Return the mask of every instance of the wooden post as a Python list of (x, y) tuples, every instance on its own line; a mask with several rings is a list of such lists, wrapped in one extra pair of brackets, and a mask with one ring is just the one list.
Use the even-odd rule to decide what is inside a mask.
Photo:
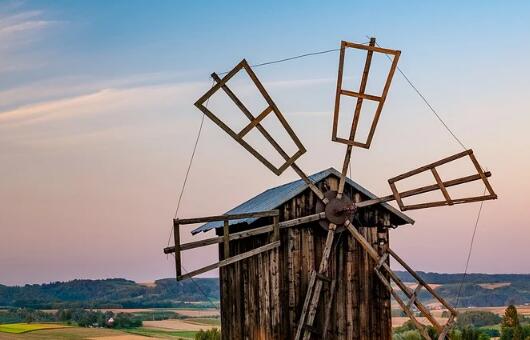
[(278, 241), (280, 240), (279, 223), (279, 215), (275, 215), (277, 216), (273, 216), (273, 235), (272, 240), (273, 242)]
[(178, 281), (182, 274), (181, 269), (181, 263), (180, 242), (180, 226), (179, 221), (178, 219), (174, 219), (174, 232), (175, 252), (175, 256), (176, 274), (176, 278)]
[(229, 236), (229, 220), (227, 219), (224, 220), (223, 235), (224, 257), (224, 259), (226, 259), (230, 257), (230, 253), (229, 244), (230, 240)]

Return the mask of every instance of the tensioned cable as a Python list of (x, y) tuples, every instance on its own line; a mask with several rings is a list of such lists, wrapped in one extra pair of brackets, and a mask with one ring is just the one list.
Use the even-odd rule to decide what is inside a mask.
[[(401, 69), (402, 68), (398, 67), (397, 68), (400, 73), (409, 84), (425, 103), (432, 112), (445, 128), (457, 142), (464, 150), (467, 150), (467, 148), (463, 143), (456, 135), (448, 126), (438, 113), (427, 100), (424, 96), (410, 80)], [(389, 57), (388, 54), (387, 57)]]
[[(334, 48), (336, 49), (331, 49), (313, 52), (306, 53), (302, 54), (277, 60), (270, 61), (252, 65), (249, 65), (253, 68), (256, 68), (273, 64), (280, 63), (297, 59), (313, 56), (325, 54), (333, 52), (340, 51), (340, 48)], [(231, 71), (227, 71), (219, 73), (219, 75), (224, 75), (230, 72)], [(358, 43), (361, 44), (367, 44), (370, 42), (364, 42), (362, 43)]]
[[(205, 115), (203, 112), (200, 124), (193, 148), (193, 149), (188, 165), (184, 180), (182, 185), (177, 204), (174, 216), (176, 219), (179, 211), (182, 199), (186, 186), (190, 172), (196, 152), (201, 135), (205, 119)], [(169, 246), (174, 228), (170, 228), (170, 234), (168, 240), (168, 246)], [(209, 97), (205, 103), (205, 107), (207, 107), (209, 102)], [(215, 82), (213, 80), (212, 87)]]
[[(277, 60), (267, 62), (251, 65), (249, 65), (253, 68), (256, 68), (264, 66), (273, 64), (280, 63), (297, 59), (304, 58), (310, 56), (325, 54), (333, 52), (338, 51), (341, 49), (339, 48), (337, 49), (332, 49), (314, 52), (308, 53), (303, 54), (295, 56)], [(227, 71), (219, 73), (219, 75), (224, 75), (230, 72), (231, 71)]]
[[(485, 201), (481, 201), (481, 202), (475, 222), (473, 233), (470, 241), (465, 268), (462, 279), (460, 283), (457, 295), (455, 307), (458, 308), (458, 306), (461, 294), (462, 289), (466, 278), (471, 256), (475, 238), (478, 227), (481, 214), (484, 202)], [(485, 187), (483, 194), (484, 196), (486, 193), (486, 189)]]
[[(484, 201), (481, 201), (477, 214), (472, 235), (469, 245), (466, 262), (465, 269), (459, 287), (456, 299), (455, 307), (458, 307), (462, 290), (466, 280), (468, 272), (470, 260), (472, 253), (475, 239), (481, 215), (484, 203)], [(401, 69), (398, 65), (397, 69), (406, 81), (413, 89), (419, 96), (436, 117), (461, 147), (465, 150), (467, 150), (467, 148), (463, 143), (449, 127), (429, 102), (426, 98), (418, 89)], [(388, 54), (385, 54), (387, 58), (391, 61), (393, 61)], [(486, 193), (487, 188), (484, 188), (483, 197)]]
[[(219, 308), (210, 298), (204, 291), (200, 285), (195, 281), (193, 277), (190, 277), (191, 280), (196, 286), (199, 290), (205, 297), (208, 301), (215, 309), (219, 310)], [(185, 267), (181, 265), (182, 269), (187, 273), (188, 273), (188, 271)]]
[[(467, 150), (467, 148), (463, 143), (449, 127), (445, 121), (444, 121), (440, 115), (429, 102), (426, 98), (412, 82), (398, 65), (396, 68), (406, 81), (418, 95), (445, 128), (461, 147), (465, 150)], [(392, 62), (392, 58), (387, 54), (385, 52), (385, 56)], [(380, 45), (376, 43), (377, 46), (380, 47)]]

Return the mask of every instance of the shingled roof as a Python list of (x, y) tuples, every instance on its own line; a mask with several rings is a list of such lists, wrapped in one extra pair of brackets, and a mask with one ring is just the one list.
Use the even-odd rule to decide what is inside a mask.
[[(273, 188), (271, 188), (225, 213), (226, 214), (236, 214), (256, 212), (276, 209), (284, 203), (298, 195), (308, 188), (306, 183), (301, 179)], [(387, 203), (379, 204), (398, 218), (399, 223), (397, 225), (411, 224), (415, 223), (412, 219)], [(333, 168), (330, 168), (314, 174), (308, 177), (314, 182), (317, 183), (330, 176), (334, 176), (340, 178), (341, 175), (339, 171)], [(213, 221), (205, 224), (195, 229), (191, 233), (195, 235), (200, 232), (206, 232), (210, 230), (223, 227), (223, 221)], [(346, 178), (346, 183), (353, 187), (357, 191), (365, 195), (370, 199), (378, 197), (349, 178)], [(251, 224), (257, 220), (257, 218), (245, 218), (247, 219), (230, 220), (228, 224), (233, 225), (243, 223)]]

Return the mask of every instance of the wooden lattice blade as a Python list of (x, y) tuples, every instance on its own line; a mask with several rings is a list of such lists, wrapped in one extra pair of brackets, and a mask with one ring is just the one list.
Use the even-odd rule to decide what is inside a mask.
[[(438, 184), (434, 184), (415, 189), (404, 191), (399, 194), (403, 198), (409, 197), (437, 190), (439, 190)], [(368, 200), (357, 203), (355, 205), (357, 208), (361, 208), (373, 205), (391, 201), (395, 200), (394, 195), (390, 195)], [(449, 187), (478, 180), (481, 180), (481, 176), (477, 174), (448, 181), (442, 183), (446, 188)], [(483, 173), (488, 178), (492, 176), (491, 172), (487, 171)]]
[[(212, 77), (216, 84), (195, 102), (195, 106), (250, 153), (275, 174), (279, 175), (295, 162), (306, 150), (299, 139), (290, 126), (246, 60), (243, 60), (221, 79), (217, 74), (213, 73)], [(252, 113), (238, 97), (229, 87), (227, 82), (240, 71), (246, 72), (268, 106), (261, 112)], [(234, 104), (242, 113), (242, 118), (247, 119), (250, 121), (241, 131), (237, 132), (233, 130), (215, 114), (208, 107), (208, 100), (221, 89), (234, 103)], [(292, 141), (295, 145), (297, 149), (292, 156), (288, 154), (262, 125), (261, 121), (270, 115), (278, 119), (281, 125)], [(285, 162), (279, 166), (275, 165), (252, 146), (245, 139), (246, 135), (253, 129), (257, 129), (281, 157)]]
[[(371, 38), (368, 46), (344, 41), (341, 42), (338, 71), (336, 92), (333, 121), (332, 134), (332, 141), (354, 146), (368, 149), (370, 146), (394, 75), (396, 70), (401, 51), (382, 48), (376, 46), (375, 38)], [(342, 88), (343, 82), (345, 55), (348, 48), (367, 51), (365, 64), (359, 88), (357, 91)], [(376, 95), (365, 93), (371, 64), (374, 53), (385, 54), (391, 58), (391, 65), (381, 94)], [(346, 96), (356, 98), (356, 104), (349, 136), (343, 138), (338, 136), (338, 127), (340, 111), (341, 96)], [(364, 100), (372, 101), (377, 103), (377, 107), (367, 136), (365, 141), (356, 141), (356, 134)]]
[[(468, 203), (496, 199), (497, 197), (487, 177), (492, 175), (488, 172), (484, 172), (474, 155), (472, 150), (465, 150), (465, 151), (415, 169), (402, 174), (388, 180), (393, 196), (402, 211), (416, 209), (420, 209), (441, 206)], [(459, 178), (444, 182), (437, 171), (437, 167), (454, 161), (468, 156), (478, 174)], [(459, 185), (477, 180), (481, 180), (485, 187), (485, 191), (483, 195), (479, 196), (473, 196), (461, 198), (454, 198), (450, 196), (447, 187)], [(401, 192), (400, 193), (395, 183), (414, 176), (430, 170), (437, 184)], [(445, 199), (444, 201), (438, 201), (407, 205), (401, 200), (405, 197), (409, 197), (440, 189)]]
[[(222, 79), (215, 73), (211, 75), (216, 84), (200, 98), (196, 101), (195, 106), (248, 151), (270, 170), (277, 175), (281, 175), (289, 166), (306, 182), (310, 189), (316, 194), (318, 198), (327, 203), (323, 193), (297, 165), (295, 162), (306, 150), (258, 78), (246, 60), (242, 60), (236, 67), (225, 75)], [(209, 98), (221, 88), (239, 109), (251, 122), (237, 133), (234, 131), (211, 111), (206, 104)], [(252, 81), (269, 106), (255, 117), (231, 89), (228, 87), (227, 82), (241, 70), (246, 71)], [(261, 123), (264, 118), (271, 114), (278, 119), (285, 130), (298, 149), (293, 155), (289, 155), (264, 127)], [(253, 129), (257, 129), (279, 154), (285, 161), (282, 165), (276, 166), (248, 143), (244, 139), (247, 134)]]

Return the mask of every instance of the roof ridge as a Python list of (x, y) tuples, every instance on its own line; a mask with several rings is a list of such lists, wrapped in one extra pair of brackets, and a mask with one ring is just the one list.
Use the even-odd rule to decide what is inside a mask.
[[(234, 214), (256, 212), (274, 209), (306, 190), (308, 186), (303, 179), (298, 179), (266, 190), (226, 212), (225, 214)], [(311, 180), (317, 183), (332, 175), (340, 178), (341, 174), (337, 169), (331, 167), (308, 176)], [(191, 234), (196, 234), (200, 232), (205, 232), (209, 230), (218, 228), (223, 226), (223, 221), (215, 221), (204, 224), (193, 230)], [(378, 197), (351, 179), (346, 176), (346, 182), (356, 190), (370, 198), (376, 198)], [(414, 224), (413, 220), (387, 203), (379, 204), (396, 215), (407, 224)], [(255, 218), (249, 218), (245, 219), (233, 220), (229, 221), (230, 225), (242, 223), (252, 223), (258, 219)]]

